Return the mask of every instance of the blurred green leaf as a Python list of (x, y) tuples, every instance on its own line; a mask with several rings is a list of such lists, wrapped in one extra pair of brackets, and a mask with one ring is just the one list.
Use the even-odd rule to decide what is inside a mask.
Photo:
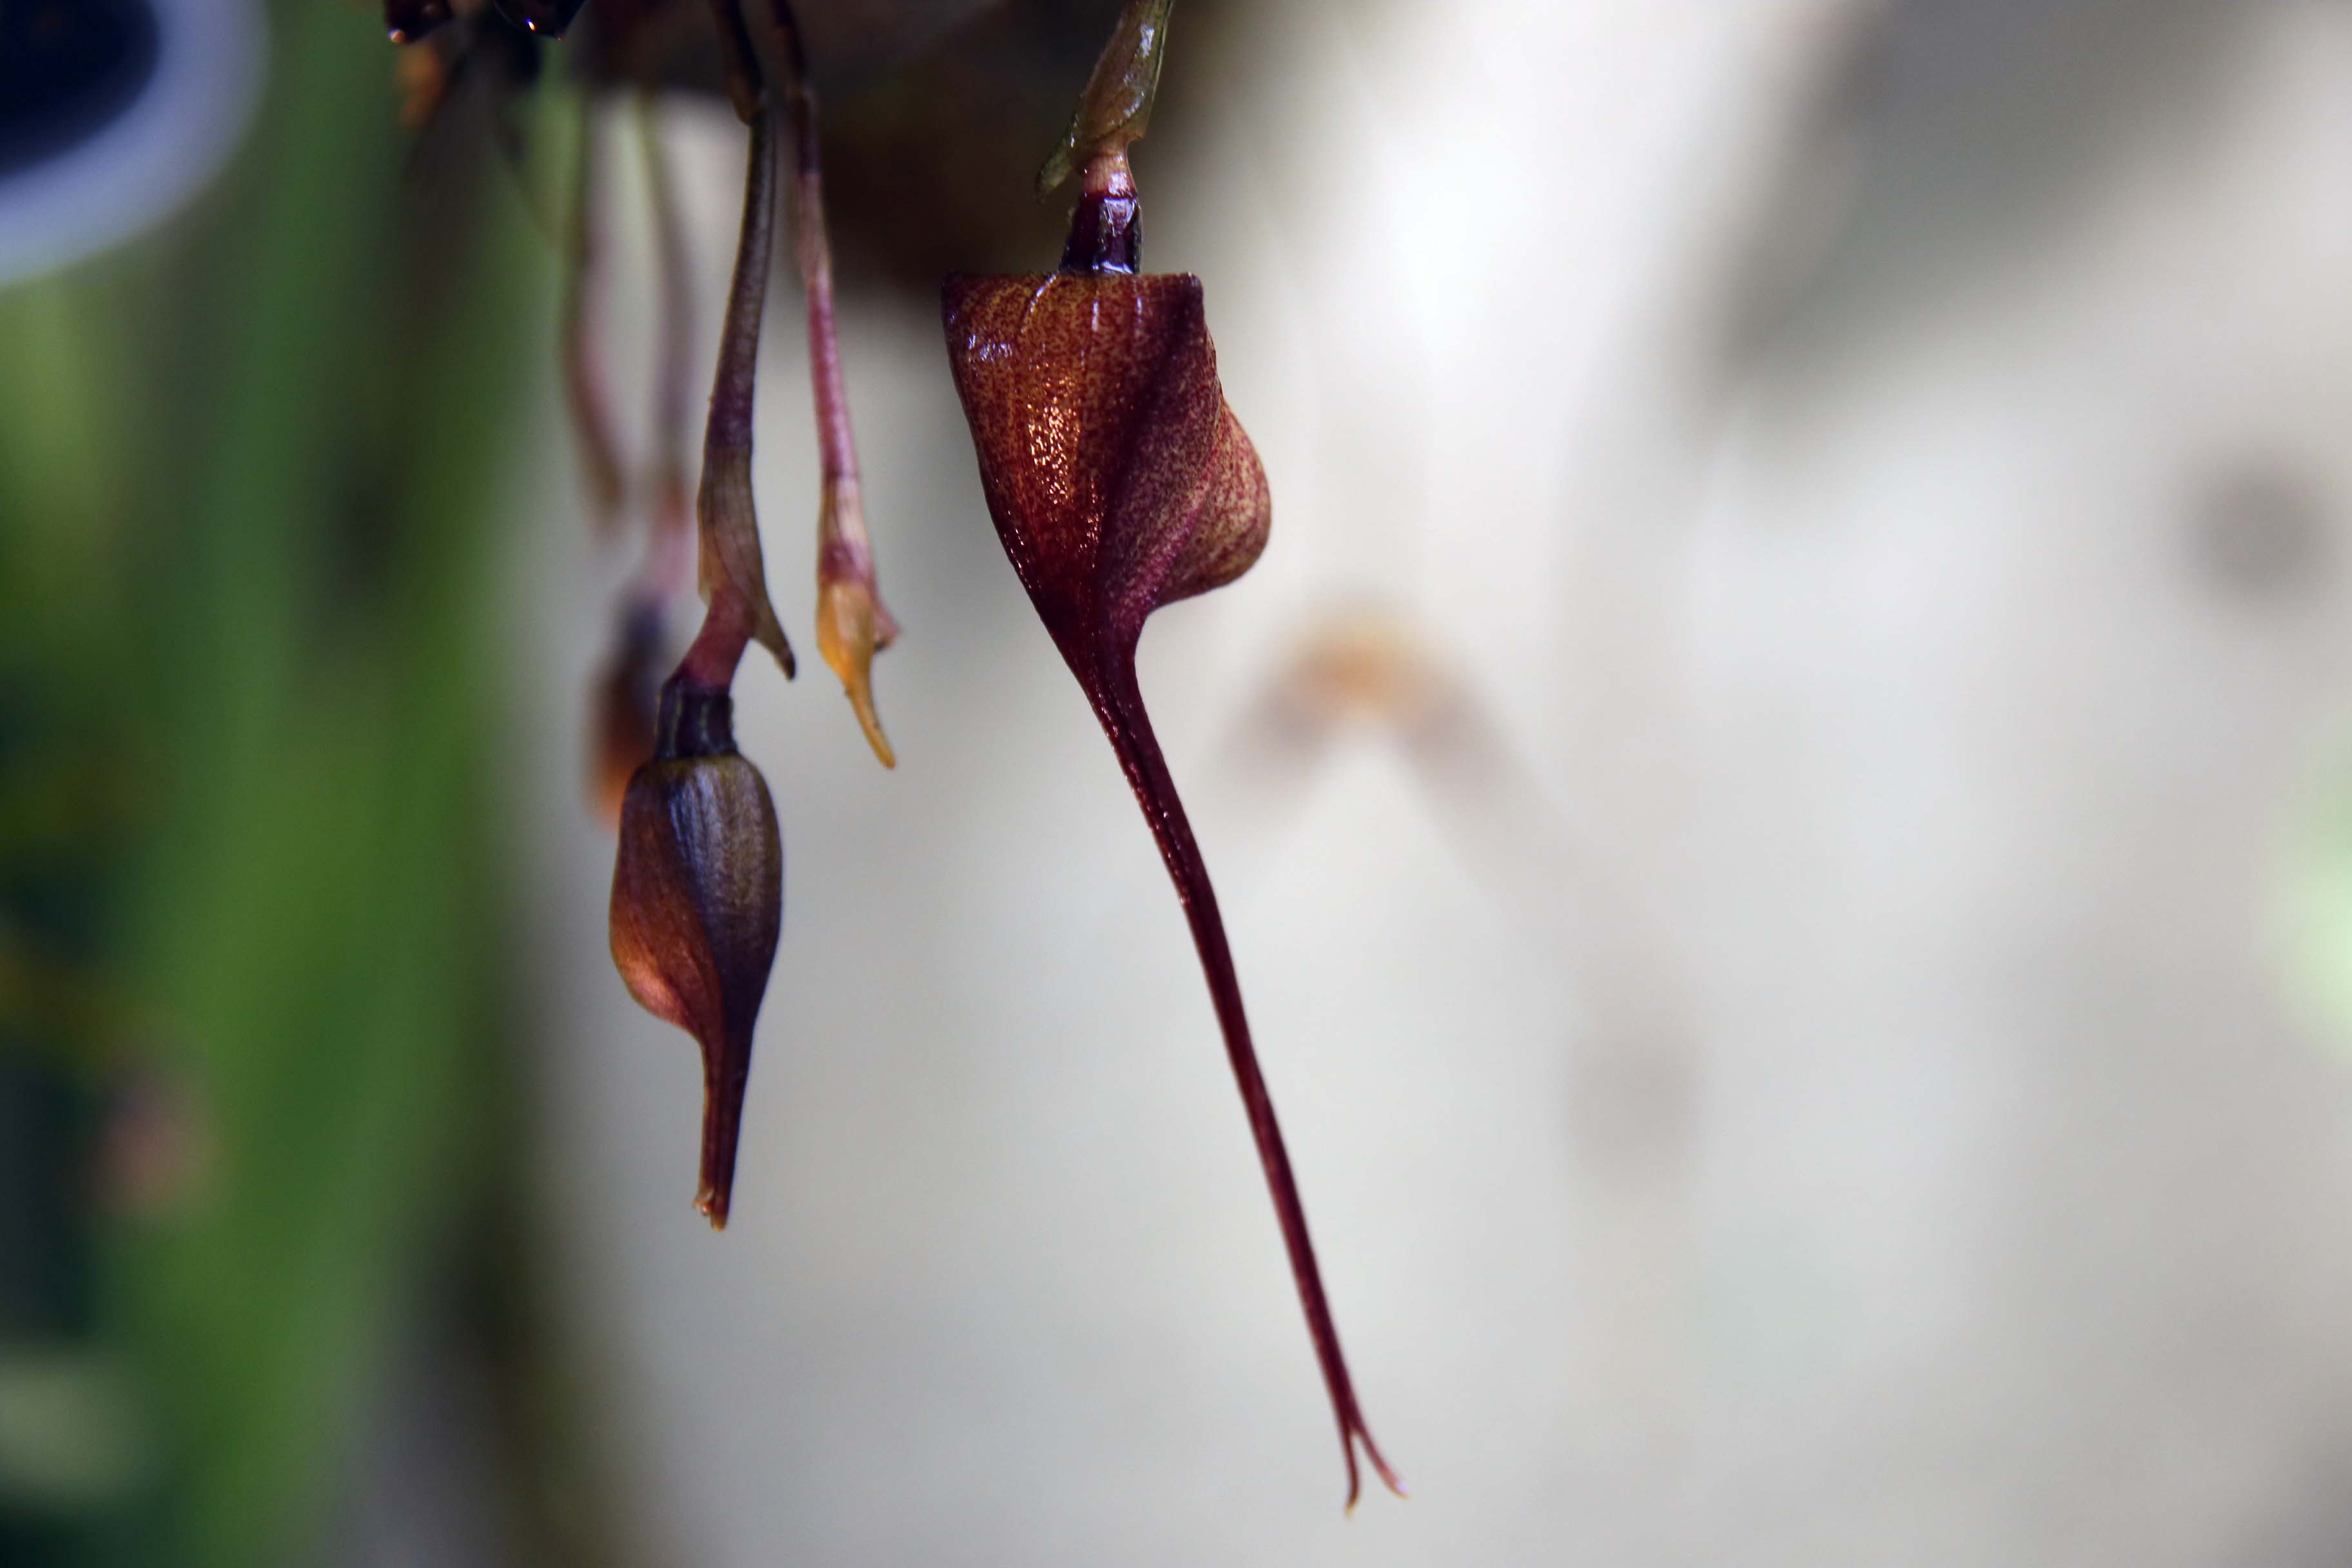
[[(89, 1533), (97, 1561), (243, 1568), (284, 1562), (308, 1545), (398, 1318), (453, 1247), (452, 1222), (489, 1175), (499, 1118), (501, 883), (482, 820), (496, 750), (492, 570), (509, 412), (529, 386), (551, 267), (508, 189), (446, 159), (430, 186), (412, 174), (381, 29), (361, 7), (303, 1), (278, 5), (273, 82), (256, 135), (222, 191), (141, 249), (0, 297), (11, 353), (0, 378), (0, 595), (6, 685), (42, 714), (25, 758), (0, 757), (0, 867), (59, 857), (68, 883), (116, 856), (129, 863), (97, 954), (120, 1005), (102, 1008), (110, 1073), (160, 1075), (184, 1088), (195, 1161), (175, 1205), (120, 1222), (103, 1257), (105, 1320), (138, 1374), (119, 1418), (151, 1428), (162, 1478), (142, 1504)], [(107, 805), (83, 844), (31, 818), (90, 801)]]

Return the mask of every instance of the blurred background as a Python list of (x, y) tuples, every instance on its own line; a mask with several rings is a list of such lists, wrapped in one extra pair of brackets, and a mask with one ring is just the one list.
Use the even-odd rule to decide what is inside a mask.
[[(642, 110), (594, 36), (483, 59), (423, 128), (375, 6), (336, 0), (0, 0), (0, 1563), (328, 1568), (932, 1563), (2336, 1565), (2352, 1547), (2352, 5), (2301, 0), (1184, 0), (1140, 176), (1150, 266), (1202, 276), (1226, 386), (1274, 485), (1273, 545), (1244, 582), (1155, 621), (1142, 679), (1208, 852), (1370, 1422), (1416, 1491), (1342, 1515), (1330, 1421), (1178, 907), (1114, 762), (997, 548), (939, 340), (940, 273), (1049, 267), (1063, 218), (1030, 187), (1117, 7), (1108, 0), (803, 0), (825, 126), (849, 382), (883, 585), (907, 635), (876, 667), (899, 768), (877, 770), (826, 672), (745, 665), (738, 728), (778, 796), (788, 854), (786, 935), (762, 1018), (733, 1224), (717, 1237), (690, 1211), (700, 1089), (691, 1044), (632, 1006), (604, 952), (612, 841), (589, 802), (590, 696), (635, 549), (596, 536), (556, 373), (565, 221), (584, 104), (601, 133), (609, 260), (593, 303), (625, 452), (646, 455), (661, 313), (640, 114), (669, 148), (694, 269), (698, 409), (739, 211), (743, 142), (690, 36)], [(778, 607), (806, 648), (815, 468), (796, 288), (781, 278), (770, 313), (757, 476)]]

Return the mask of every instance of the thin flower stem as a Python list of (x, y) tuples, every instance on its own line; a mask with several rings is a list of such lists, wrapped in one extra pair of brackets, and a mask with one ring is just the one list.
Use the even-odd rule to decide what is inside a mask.
[(688, 657), (705, 674), (730, 679), (747, 640), (757, 640), (771, 650), (789, 679), (794, 670), (793, 655), (767, 595), (751, 474), (758, 352), (765, 298), (772, 268), (775, 218), (776, 149), (772, 112), (763, 110), (751, 120), (744, 214), (706, 426), (702, 479), (698, 499), (700, 586), (709, 607), (705, 626)]
[(821, 152), (817, 135), (815, 102), (807, 84), (804, 54), (788, 0), (771, 0), (785, 66), (783, 91), (794, 144), (794, 175), (792, 209), (797, 262), (806, 298), (812, 378), (822, 477), (826, 485), (857, 482), (858, 466), (841, 365), (829, 243), (823, 202)]
[(751, 619), (740, 595), (730, 584), (723, 583), (712, 595), (698, 634), (675, 671), (700, 687), (721, 690), (730, 688), (744, 651), (751, 640)]
[(603, 245), (598, 196), (600, 167), (598, 123), (593, 95), (583, 94), (574, 165), (575, 174), (567, 244), (562, 247), (563, 279), (560, 348), (568, 407), (579, 444), (590, 497), (600, 528), (609, 530), (624, 503), (626, 488), (592, 319), (593, 300), (602, 270)]
[(1267, 1087), (1257, 1062), (1235, 969), (1207, 868), (1142, 702), (1130, 648), (1124, 657), (1107, 659), (1089, 687), (1097, 712), (1151, 829), (1186, 914), (1279, 1222), (1300, 1300), (1339, 1428), (1348, 1473), (1348, 1508), (1352, 1510), (1361, 1492), (1357, 1444), (1389, 1489), (1402, 1498), (1407, 1489), (1378, 1448), (1361, 1414), (1319, 1270), (1301, 1199)]
[(651, 97), (638, 98), (636, 121), (647, 181), (661, 296), (660, 345), (653, 419), (653, 440), (657, 464), (651, 542), (643, 590), (657, 603), (674, 591), (686, 555), (678, 542), (688, 518), (688, 454), (693, 371), (694, 308), (691, 252), (668, 154)]
[(871, 658), (896, 639), (899, 627), (881, 600), (863, 509), (859, 468), (840, 350), (829, 239), (824, 206), (822, 163), (815, 100), (809, 85), (805, 48), (791, 0), (770, 0), (770, 13), (782, 74), (781, 89), (795, 144), (792, 209), (797, 261), (805, 297), (810, 366), (821, 474), (817, 562), (819, 652), (840, 679), (869, 744), (885, 767), (895, 766), (895, 753), (878, 719), (871, 689)]

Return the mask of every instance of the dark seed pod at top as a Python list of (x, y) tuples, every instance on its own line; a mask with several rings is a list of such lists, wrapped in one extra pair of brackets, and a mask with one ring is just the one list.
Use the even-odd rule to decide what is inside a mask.
[(770, 792), (757, 768), (736, 752), (731, 731), (731, 700), (725, 691), (700, 687), (682, 674), (672, 678), (663, 690), (656, 755), (632, 777), (624, 800), (610, 914), (611, 946), (616, 966), (634, 997), (650, 1012), (696, 1037), (706, 1065), (706, 1104), (697, 1206), (719, 1228), (728, 1217), (755, 1025), (777, 949), (782, 920), (782, 850)]

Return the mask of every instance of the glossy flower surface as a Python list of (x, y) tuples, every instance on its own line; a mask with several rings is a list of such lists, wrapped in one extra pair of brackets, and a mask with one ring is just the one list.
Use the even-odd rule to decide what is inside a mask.
[(1065, 658), (1098, 703), (1108, 667), (1129, 658), (1153, 608), (1233, 582), (1264, 552), (1272, 513), (1264, 467), (1222, 392), (1197, 277), (1066, 271), (1050, 276), (950, 279), (945, 288), (944, 318), (954, 375), (971, 423), (989, 508), (1011, 561)]

